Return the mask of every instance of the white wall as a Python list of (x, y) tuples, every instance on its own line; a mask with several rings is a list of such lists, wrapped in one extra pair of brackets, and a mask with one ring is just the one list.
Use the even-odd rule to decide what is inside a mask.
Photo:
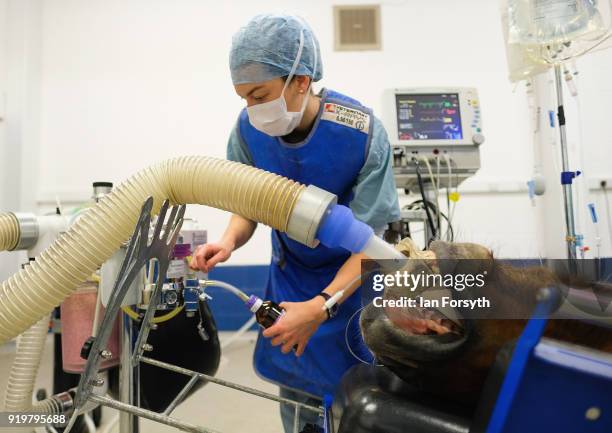
[[(37, 164), (37, 158), (39, 142), (39, 117), (41, 113), (40, 94), (41, 55), (40, 47), (42, 39), (41, 30), (41, 9), (39, 0), (0, 0), (0, 116), (3, 120), (0, 124), (0, 211), (10, 210), (35, 211), (37, 207), (36, 198), (39, 182)], [(0, 253), (0, 279), (5, 280), (25, 259), (25, 253)]]
[[(0, 44), (0, 173), (2, 173), (0, 180), (0, 184), (5, 185), (7, 181), (6, 168), (6, 162), (8, 158), (8, 154), (6, 144), (6, 124), (5, 120), (6, 114), (6, 50), (6, 44)], [(0, 28), (5, 28), (7, 21), (7, 0), (0, 0)], [(16, 263), (9, 253), (4, 252), (0, 254), (0, 262), (9, 269), (15, 267)], [(0, 187), (0, 202), (3, 206), (16, 205), (16, 203), (10, 203), (5, 187)], [(0, 275), (3, 280), (8, 274), (8, 270), (5, 274)], [(0, 270), (4, 270), (4, 266), (0, 266)]]
[[(254, 14), (269, 11), (284, 11), (301, 15), (311, 24), (321, 43), (325, 78), (320, 84), (350, 94), (380, 112), (383, 88), (399, 86), (475, 86), (480, 92), (486, 142), (482, 147), (482, 169), (474, 179), (467, 181), (455, 218), (460, 239), (484, 243), (503, 256), (537, 257), (539, 249), (534, 245), (538, 223), (523, 186), (532, 171), (531, 131), (524, 88), (511, 85), (506, 78), (506, 63), (497, 2), (489, 0), (474, 0), (459, 2), (453, 0), (384, 2), (382, 8), (383, 50), (379, 52), (333, 52), (332, 18), (332, 1), (286, 1), (277, 0), (216, 2), (197, 0), (56, 0), (39, 2), (39, 17), (40, 45), (38, 74), (32, 74), (28, 85), (39, 93), (36, 119), (28, 119), (37, 134), (39, 151), (26, 155), (35, 181), (24, 194), (33, 194), (41, 210), (60, 198), (66, 205), (88, 198), (92, 180), (121, 181), (137, 170), (162, 159), (187, 153), (224, 157), (227, 137), (243, 104), (233, 91), (227, 65), (231, 35)], [(606, 125), (604, 96), (612, 92), (610, 80), (605, 80), (612, 66), (612, 50), (580, 61), (584, 91), (582, 102), (583, 134), (589, 171), (595, 176), (612, 178), (610, 140)], [(234, 255), (233, 264), (268, 262), (268, 231), (260, 227), (252, 242)], [(208, 227), (212, 240), (220, 237), (228, 217), (223, 212), (203, 207), (191, 207), (188, 211)], [(604, 248), (609, 256), (612, 252), (609, 237), (604, 230)]]

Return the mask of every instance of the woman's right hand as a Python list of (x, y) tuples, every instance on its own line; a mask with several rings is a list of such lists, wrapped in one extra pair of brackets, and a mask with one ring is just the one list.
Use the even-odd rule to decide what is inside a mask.
[(224, 262), (229, 259), (234, 248), (227, 242), (220, 241), (215, 243), (209, 243), (198, 246), (193, 254), (189, 265), (192, 270), (199, 270), (204, 272), (208, 272), (214, 268), (219, 263)]

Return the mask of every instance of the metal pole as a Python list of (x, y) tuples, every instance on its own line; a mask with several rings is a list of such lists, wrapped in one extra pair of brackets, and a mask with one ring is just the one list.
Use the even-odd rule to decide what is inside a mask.
[[(571, 175), (569, 181), (562, 181), (562, 186), (565, 212), (566, 232), (567, 252), (570, 268), (570, 270), (575, 270), (576, 250), (575, 225), (574, 216), (574, 210)], [(567, 148), (566, 126), (563, 99), (563, 91), (562, 82), (561, 65), (555, 65), (554, 69), (557, 99), (558, 103), (558, 110), (557, 114), (558, 118), (560, 137), (560, 145), (562, 160), (562, 180), (565, 173), (569, 173), (569, 164)]]
[(89, 400), (100, 404), (109, 407), (119, 410), (121, 413), (128, 412), (132, 414), (136, 417), (142, 417), (157, 422), (177, 428), (184, 431), (196, 433), (218, 433), (218, 432), (173, 418), (159, 413), (133, 406), (124, 403), (107, 397), (94, 394), (90, 394)]
[(195, 376), (203, 380), (254, 395), (281, 403), (285, 403), (294, 406), (298, 406), (302, 409), (309, 410), (321, 414), (325, 413), (321, 407), (317, 407), (288, 399), (268, 393), (249, 387), (204, 374), (187, 369), (181, 367), (143, 356), (139, 361), (142, 362), (189, 376)]
[[(132, 367), (131, 361), (133, 345), (133, 325), (129, 317), (124, 313), (122, 313), (121, 334), (121, 341), (122, 349), (121, 354), (119, 386), (119, 395), (122, 402), (138, 407), (138, 381), (135, 382), (138, 366)], [(128, 412), (120, 411), (119, 417), (119, 429), (120, 433), (138, 433), (139, 429), (139, 420), (137, 416)]]
[(170, 415), (175, 408), (180, 404), (185, 397), (189, 391), (196, 383), (200, 379), (196, 376), (193, 376), (177, 395), (174, 400), (170, 403), (164, 411), (163, 414)]
[(293, 429), (293, 433), (299, 433), (300, 423), (300, 407), (296, 405), (294, 409), (294, 416)]

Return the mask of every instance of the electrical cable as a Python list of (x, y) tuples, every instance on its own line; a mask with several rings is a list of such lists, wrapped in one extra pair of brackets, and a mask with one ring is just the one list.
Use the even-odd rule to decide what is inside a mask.
[[(415, 164), (417, 179), (420, 191), (423, 201), (426, 201), (426, 197), (425, 195), (423, 183), (420, 171), (418, 160), (415, 159)], [(425, 210), (427, 218), (428, 224), (433, 235), (433, 239), (435, 239), (437, 234), (434, 223), (432, 217), (429, 212), (428, 206), (425, 206)], [(428, 246), (431, 240), (431, 239), (426, 240)]]
[[(449, 241), (449, 228), (452, 229), (451, 225), (452, 226), (450, 214), (451, 210), (450, 197), (450, 192), (452, 185), (452, 168), (451, 164), (450, 159), (446, 153), (443, 153), (443, 156), (446, 162), (447, 166), (448, 175), (446, 191), (447, 213), (448, 216), (447, 221), (448, 227), (447, 225), (447, 230), (445, 233), (445, 240)], [(452, 243), (452, 238), (450, 240)], [(454, 234), (453, 237), (454, 239)]]
[[(454, 199), (452, 207), (449, 211), (448, 220), (451, 225), (454, 218), (454, 214), (457, 203), (456, 199), (455, 201)], [(450, 158), (447, 154), (444, 154), (445, 159), (446, 159), (449, 172), (449, 178), (450, 180), (451, 179), (452, 173), (452, 166)], [(455, 186), (454, 190), (455, 194), (458, 194), (458, 191), (459, 177), (457, 173), (455, 176)], [(451, 186), (451, 181), (449, 180), (449, 189)]]
[[(447, 235), (450, 235), (450, 240), (446, 235), (448, 241), (453, 242), (454, 240), (454, 230), (451, 224), (447, 215), (440, 211), (440, 216), (446, 221), (447, 225)], [(409, 204), (404, 206), (403, 209), (408, 210), (424, 210), (425, 208), (423, 205), (423, 199), (419, 200), (416, 200)], [(430, 209), (435, 210), (435, 204), (427, 200), (427, 205)], [(417, 233), (423, 230), (418, 230), (413, 233)]]
[(436, 170), (437, 182), (435, 191), (436, 203), (436, 217), (438, 225), (437, 230), (438, 228), (438, 233), (441, 233), (441, 229), (440, 224), (441, 224), (440, 217), (439, 200), (440, 180), (440, 160), (439, 155), (434, 156), (436, 160), (437, 172)]
[[(439, 202), (439, 172), (437, 179), (434, 176), (432, 168), (430, 162), (426, 156), (419, 157), (423, 160), (426, 166), (430, 179), (433, 189), (436, 202)], [(437, 227), (436, 234), (440, 233), (440, 223), (439, 216), (436, 210), (436, 221)]]
[(610, 240), (610, 244), (612, 248), (612, 215), (610, 211), (610, 205), (607, 190), (603, 184), (602, 183), (601, 188), (603, 193), (606, 210), (606, 214), (607, 218), (606, 219), (608, 227), (608, 232)]
[(437, 183), (435, 178), (433, 174), (433, 171), (429, 162), (428, 158), (425, 156), (420, 156), (420, 159), (424, 162), (428, 172), (431, 181), (434, 187), (434, 190), (437, 189)]
[[(422, 199), (418, 199), (403, 207), (402, 209), (409, 210), (424, 210), (423, 201)], [(434, 203), (430, 201), (426, 201), (427, 205), (431, 210), (432, 212), (436, 212), (436, 208), (435, 203)], [(448, 222), (448, 216), (444, 212), (440, 211), (440, 216)]]

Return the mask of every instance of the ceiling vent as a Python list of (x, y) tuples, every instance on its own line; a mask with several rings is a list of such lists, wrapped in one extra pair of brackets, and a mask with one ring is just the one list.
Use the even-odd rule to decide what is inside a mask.
[(343, 5), (334, 7), (335, 35), (335, 49), (341, 51), (381, 50), (381, 36), (380, 5)]

